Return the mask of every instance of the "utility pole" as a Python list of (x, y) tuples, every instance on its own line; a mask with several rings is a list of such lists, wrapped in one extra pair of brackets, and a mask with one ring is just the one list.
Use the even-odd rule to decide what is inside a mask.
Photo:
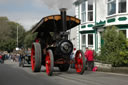
[(18, 24), (17, 26), (17, 49), (18, 47)]
[(16, 50), (19, 50), (18, 43), (18, 24), (17, 26), (17, 45)]

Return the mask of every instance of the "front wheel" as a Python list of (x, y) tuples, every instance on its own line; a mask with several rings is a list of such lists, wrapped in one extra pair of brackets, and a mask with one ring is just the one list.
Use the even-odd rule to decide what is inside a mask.
[(83, 51), (79, 50), (78, 50), (75, 55), (75, 68), (77, 73), (82, 74), (84, 73), (85, 68), (86, 64), (85, 66), (86, 62), (86, 61)]
[(52, 76), (52, 75), (54, 68), (54, 59), (52, 50), (48, 50), (46, 54), (45, 64), (46, 68), (46, 72), (48, 76)]

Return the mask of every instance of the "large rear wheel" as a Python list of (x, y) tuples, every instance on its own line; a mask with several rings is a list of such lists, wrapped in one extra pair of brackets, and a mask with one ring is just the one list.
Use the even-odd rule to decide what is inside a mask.
[(54, 61), (53, 54), (52, 50), (48, 50), (46, 54), (45, 64), (46, 68), (46, 72), (48, 76), (51, 76), (53, 72), (54, 68)]
[(39, 72), (41, 68), (41, 47), (39, 43), (33, 43), (31, 51), (31, 61), (32, 71), (35, 72)]
[(85, 70), (85, 66), (86, 62), (85, 64), (86, 60), (83, 52), (84, 51), (78, 50), (75, 55), (75, 68), (77, 73), (82, 74), (83, 74)]

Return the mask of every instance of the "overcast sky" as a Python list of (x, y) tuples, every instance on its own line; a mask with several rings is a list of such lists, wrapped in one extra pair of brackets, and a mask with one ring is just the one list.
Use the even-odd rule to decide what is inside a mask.
[(65, 7), (69, 9), (68, 12), (69, 15), (74, 15), (72, 16), (76, 15), (74, 13), (74, 9), (73, 4), (74, 0), (0, 0), (0, 16), (6, 16), (8, 17), (10, 21), (15, 21), (19, 23), (24, 26), (25, 29), (27, 30), (32, 29), (30, 28), (34, 25), (45, 16), (56, 14), (60, 13), (59, 12), (58, 8)]

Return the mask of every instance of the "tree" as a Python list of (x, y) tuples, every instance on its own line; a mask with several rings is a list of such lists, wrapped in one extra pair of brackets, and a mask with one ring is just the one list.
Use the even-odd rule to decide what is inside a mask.
[(25, 31), (23, 27), (24, 26), (22, 26), (19, 24), (15, 22), (9, 21), (7, 17), (0, 17), (0, 50), (6, 51), (4, 50), (9, 51), (14, 51), (12, 50), (16, 48), (17, 31), (17, 27), (18, 25), (19, 33), (18, 31), (19, 35), (19, 47), (22, 47), (23, 45)]
[(10, 29), (11, 33), (10, 37), (16, 40), (17, 38), (17, 26), (18, 28), (18, 47), (21, 47), (19, 48), (23, 47), (23, 43), (25, 35), (25, 31), (23, 27), (23, 26), (20, 25), (20, 24), (10, 21), (12, 22), (8, 22)]
[(10, 32), (8, 22), (8, 18), (6, 17), (0, 17), (0, 38), (1, 42), (3, 40), (9, 39)]
[(37, 34), (35, 33), (31, 33), (33, 32), (30, 31), (26, 32), (26, 33), (24, 41), (24, 47), (27, 48), (31, 48), (32, 44), (34, 41)]
[[(125, 64), (124, 61), (126, 62), (125, 59), (126, 55), (128, 55), (127, 51), (128, 52), (127, 50), (126, 52), (127, 46), (127, 44), (126, 39), (123, 33), (122, 32), (118, 32), (116, 27), (114, 26), (110, 27), (107, 27), (103, 33), (102, 38), (103, 36), (104, 43), (102, 47), (101, 48), (101, 53), (99, 57), (97, 57), (98, 59), (106, 63), (110, 63), (114, 66), (119, 66)], [(128, 60), (127, 61), (128, 63)]]

